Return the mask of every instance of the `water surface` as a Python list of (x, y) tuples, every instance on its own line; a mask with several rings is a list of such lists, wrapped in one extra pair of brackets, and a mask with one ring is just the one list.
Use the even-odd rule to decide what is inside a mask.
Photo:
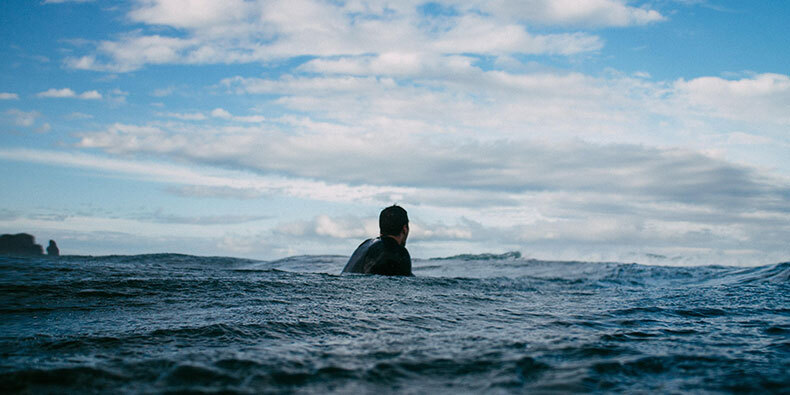
[(748, 268), (719, 267), (660, 267), (635, 264), (533, 261), (510, 254), (499, 256), (466, 256), (437, 260), (415, 260), (413, 279), (360, 275), (338, 275), (348, 257), (300, 256), (273, 262), (163, 254), (134, 256), (39, 258), (0, 258), (0, 392), (99, 392), (128, 393), (184, 391), (258, 393), (436, 393), (611, 392), (780, 393), (790, 388), (790, 263)]

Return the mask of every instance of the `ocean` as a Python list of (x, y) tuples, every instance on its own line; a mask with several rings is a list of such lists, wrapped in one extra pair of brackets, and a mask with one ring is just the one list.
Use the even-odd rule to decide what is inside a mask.
[(790, 262), (747, 268), (718, 266), (668, 267), (615, 263), (533, 261), (511, 253), (500, 255), (465, 255), (442, 259), (414, 260), (414, 278), (338, 274), (348, 259), (342, 256), (298, 256), (272, 262), (169, 254), (127, 256), (36, 258), (0, 257), (0, 393), (352, 393), (460, 394), (466, 393), (789, 393), (790, 379)]

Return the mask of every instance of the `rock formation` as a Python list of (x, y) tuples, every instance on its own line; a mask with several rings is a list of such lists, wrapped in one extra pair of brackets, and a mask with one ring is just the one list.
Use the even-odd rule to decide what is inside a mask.
[(4, 234), (0, 236), (0, 254), (5, 255), (43, 255), (43, 249), (41, 245), (35, 244), (35, 240), (34, 236), (23, 233), (13, 235), (9, 234)]
[(48, 246), (46, 250), (47, 251), (47, 255), (52, 256), (59, 256), (59, 250), (54, 240), (50, 240)]

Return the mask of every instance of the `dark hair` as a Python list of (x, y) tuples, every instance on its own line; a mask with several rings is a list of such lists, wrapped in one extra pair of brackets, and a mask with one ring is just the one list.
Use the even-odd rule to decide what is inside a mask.
[(380, 234), (385, 235), (389, 235), (396, 236), (400, 234), (404, 225), (408, 225), (409, 222), (406, 210), (396, 205), (393, 205), (382, 210), (379, 217)]

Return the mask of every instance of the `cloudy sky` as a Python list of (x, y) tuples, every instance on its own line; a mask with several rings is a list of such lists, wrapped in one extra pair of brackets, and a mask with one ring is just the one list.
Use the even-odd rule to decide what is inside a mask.
[(349, 254), (364, 238), (377, 235), (377, 212), (395, 202), (408, 209), (413, 224), (408, 247), (413, 256), (423, 258), (469, 253), (521, 251), (524, 256), (542, 259), (610, 260), (667, 264), (768, 264), (790, 259), (790, 32), (790, 2), (701, 0), (492, 0), (488, 1), (198, 0), (31, 0), (0, 3), (0, 233), (32, 232), (42, 243), (55, 238), (64, 253), (93, 255), (173, 252), (272, 259), (299, 254)]

